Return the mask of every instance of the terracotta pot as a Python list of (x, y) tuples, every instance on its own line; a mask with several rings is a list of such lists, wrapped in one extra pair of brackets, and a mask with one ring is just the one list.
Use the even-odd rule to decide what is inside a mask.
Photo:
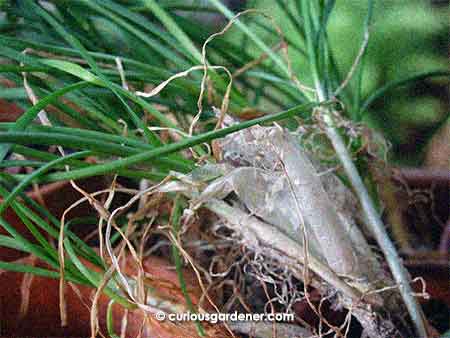
[(0, 122), (13, 122), (17, 120), (17, 118), (21, 116), (23, 112), (23, 110), (15, 104), (2, 99), (0, 99)]
[[(60, 325), (58, 285), (58, 280), (39, 277), (31, 277), (25, 274), (10, 272), (3, 272), (0, 276), (0, 311), (1, 335), (31, 335), (35, 337), (62, 336), (75, 336), (86, 337), (90, 336), (90, 314), (91, 300), (95, 290), (85, 286), (78, 286), (81, 299), (68, 284), (66, 291), (68, 326), (63, 328)], [(151, 295), (162, 301), (178, 304), (181, 312), (185, 312), (186, 304), (180, 288), (176, 272), (165, 260), (155, 257), (148, 257), (144, 262), (144, 269), (148, 277), (144, 282), (156, 291)], [(193, 322), (173, 323), (169, 321), (158, 322), (153, 316), (149, 315), (149, 320), (144, 327), (142, 337), (159, 338), (199, 337)], [(128, 311), (125, 337), (137, 337), (143, 323), (144, 315), (141, 310)], [(192, 271), (185, 270), (184, 275), (191, 299), (196, 304), (202, 294)], [(98, 315), (101, 333), (106, 334), (106, 313), (109, 300), (106, 296), (102, 296), (99, 302)], [(120, 336), (122, 319), (125, 315), (124, 307), (114, 303), (113, 308), (114, 332)], [(230, 336), (222, 326), (203, 323), (208, 337), (225, 338)], [(131, 276), (136, 275), (136, 269), (129, 263), (123, 271)], [(24, 294), (20, 289), (29, 290), (29, 295)], [(44, 265), (37, 262), (38, 267)], [(21, 312), (21, 308), (26, 310)]]
[[(31, 191), (27, 193), (29, 197), (38, 202), (44, 202), (45, 206), (50, 212), (54, 216), (59, 219), (67, 208), (83, 196), (72, 187), (69, 181), (62, 181), (39, 186), (39, 192)], [(23, 236), (31, 241), (35, 240), (25, 225), (11, 208), (7, 208), (1, 216)], [(94, 177), (78, 181), (77, 184), (87, 191), (92, 192), (104, 189), (107, 185), (107, 179), (103, 177)], [(67, 216), (67, 220), (76, 217), (85, 217), (93, 214), (94, 210), (87, 203), (83, 203), (72, 210)], [(0, 246), (0, 260), (5, 261), (12, 261), (25, 256), (25, 254), (16, 250), (3, 247)], [(73, 227), (72, 231), (76, 232), (78, 236), (85, 236), (93, 229), (90, 227)], [(0, 225), (0, 234), (4, 235), (9, 234)]]

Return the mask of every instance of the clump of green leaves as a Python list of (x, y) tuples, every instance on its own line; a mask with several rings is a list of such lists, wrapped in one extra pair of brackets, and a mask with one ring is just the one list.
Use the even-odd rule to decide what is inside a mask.
[[(32, 183), (42, 183), (108, 174), (114, 174), (136, 183), (143, 178), (157, 183), (172, 171), (189, 172), (195, 167), (195, 160), (181, 151), (190, 148), (199, 155), (206, 155), (199, 145), (256, 124), (281, 121), (291, 128), (298, 127), (297, 117), (310, 118), (314, 107), (322, 104), (321, 111), (327, 111), (331, 101), (340, 103), (347, 118), (357, 122), (370, 119), (370, 107), (391, 88), (424, 78), (449, 76), (448, 72), (433, 68), (401, 78), (397, 74), (381, 87), (373, 58), (377, 51), (369, 36), (376, 28), (373, 22), (373, 1), (368, 1), (360, 11), (358, 25), (347, 30), (354, 35), (350, 59), (342, 54), (346, 44), (339, 40), (340, 20), (352, 21), (343, 14), (348, 8), (339, 8), (334, 0), (288, 2), (276, 0), (275, 20), (256, 11), (238, 18), (218, 0), (210, 0), (207, 6), (192, 6), (181, 3), (150, 0), (128, 1), (97, 0), (45, 1), (24, 0), (2, 5), (5, 14), (0, 25), (1, 77), (11, 86), (0, 89), (0, 97), (13, 101), (26, 112), (14, 123), (0, 123), (0, 160), (3, 168), (24, 166), (36, 168), (31, 174), (24, 175), (1, 173), (0, 178), (0, 193), (3, 197), (2, 212), (10, 205), (35, 237), (36, 242), (29, 242), (2, 218), (1, 225), (10, 234), (0, 236), (0, 244), (34, 254), (47, 263), (53, 270), (40, 269), (11, 263), (0, 262), (0, 268), (34, 273), (56, 278), (59, 265), (57, 252), (35, 226), (57, 239), (60, 222), (25, 195), (25, 189)], [(251, 112), (264, 116), (221, 129), (197, 128), (194, 135), (175, 142), (164, 140), (155, 127), (187, 132), (198, 109), (202, 71), (172, 80), (156, 97), (144, 98), (134, 92), (156, 87), (171, 76), (195, 66), (207, 66), (205, 64), (225, 66), (234, 75), (227, 113), (239, 117)], [(82, 266), (78, 257), (82, 257), (105, 269), (104, 264), (97, 254), (73, 233), (68, 224), (64, 244), (69, 259), (65, 267), (67, 280), (97, 286), (100, 278)], [(221, 104), (229, 79), (226, 73), (211, 68), (206, 71), (208, 78), (207, 95), (201, 98), (206, 115)], [(185, 14), (192, 11), (202, 12), (235, 21), (226, 35), (213, 39), (205, 48), (205, 61), (202, 52), (202, 46), (215, 28), (195, 21), (202, 17)], [(63, 157), (37, 149), (35, 145), (43, 146), (58, 145), (75, 153)], [(34, 123), (39, 113), (51, 105), (54, 109), (47, 114), (50, 124), (45, 126)], [(25, 156), (23, 161), (10, 160), (7, 155), (13, 152)], [(95, 156), (99, 163), (91, 166), (83, 160), (89, 156)], [(30, 91), (40, 99), (34, 105), (29, 101)], [(348, 163), (351, 174), (355, 176), (356, 169)], [(287, 19), (280, 23), (276, 18), (280, 15)], [(116, 301), (128, 303), (115, 294)], [(213, 156), (206, 156), (206, 160), (214, 162)], [(23, 72), (29, 85), (24, 86)], [(337, 133), (328, 135), (337, 138), (342, 137)], [(287, 29), (281, 34), (278, 25)], [(257, 3), (258, 8), (264, 9), (264, 4)], [(352, 162), (344, 156), (340, 160)], [(105, 290), (114, 297), (114, 292)]]

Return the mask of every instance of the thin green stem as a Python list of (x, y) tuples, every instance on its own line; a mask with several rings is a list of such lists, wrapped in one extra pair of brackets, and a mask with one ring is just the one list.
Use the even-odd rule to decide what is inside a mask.
[(301, 113), (309, 110), (318, 104), (315, 103), (307, 103), (279, 113), (266, 116), (230, 126), (230, 127), (208, 132), (194, 137), (184, 139), (181, 141), (138, 154), (104, 164), (69, 171), (62, 173), (57, 173), (48, 175), (49, 179), (59, 180), (68, 179), (75, 179), (115, 172), (119, 169), (125, 168), (135, 164), (157, 158), (215, 139), (223, 137), (229, 134), (240, 130), (245, 129), (257, 124), (268, 123), (281, 120), (292, 117)]
[(310, 1), (301, 1), (300, 5), (302, 10), (301, 11), (302, 17), (304, 22), (308, 59), (310, 64), (310, 68), (315, 87), (316, 89), (319, 102), (326, 100), (326, 95), (323, 89), (322, 84), (320, 78), (320, 74), (318, 66), (315, 39), (316, 34), (315, 33), (314, 24), (312, 20), (311, 7), (310, 9), (311, 3)]
[[(53, 133), (31, 132), (0, 132), (0, 142), (4, 142), (27, 145), (27, 144), (46, 145), (60, 145), (65, 147), (69, 147), (73, 149), (88, 149), (99, 154), (104, 154), (120, 156), (127, 156), (140, 153), (142, 149), (137, 149), (132, 147), (126, 146), (120, 144), (102, 141), (98, 139), (78, 136)], [(157, 159), (156, 158), (154, 163), (156, 167), (169, 170), (172, 168), (182, 171), (187, 171), (192, 170), (193, 166), (183, 161), (178, 161), (165, 157), (161, 157)]]
[(406, 78), (392, 81), (388, 83), (376, 90), (370, 95), (366, 98), (359, 109), (359, 115), (365, 112), (371, 104), (384, 95), (389, 91), (397, 87), (402, 86), (407, 84), (425, 79), (431, 77), (450, 77), (450, 71), (442, 70), (434, 71), (424, 73), (416, 74)]
[[(172, 242), (172, 256), (175, 262), (177, 275), (180, 283), (180, 287), (184, 296), (187, 305), (189, 310), (194, 313), (196, 312), (192, 301), (187, 290), (186, 282), (183, 275), (182, 260), (179, 250), (176, 244)], [(182, 206), (182, 200), (181, 195), (177, 194), (174, 200), (172, 209), (171, 218), (172, 231), (174, 238), (178, 239), (178, 234), (180, 230), (181, 226), (181, 217), (183, 209)], [(197, 319), (196, 324), (198, 333), (203, 337), (205, 336), (205, 332), (203, 327)]]
[[(26, 1), (44, 20), (54, 28), (56, 32), (74, 48), (79, 50), (80, 53), (87, 62), (97, 76), (99, 81), (113, 92), (126, 109), (137, 128), (141, 128), (151, 144), (157, 145), (161, 144), (160, 140), (151, 132), (148, 130), (143, 122), (125, 101), (122, 97), (124, 90), (120, 87), (109, 81), (102, 73), (94, 58), (90, 55), (78, 39), (74, 36), (66, 31), (62, 25), (50, 15), (47, 11), (43, 10), (40, 6), (31, 1)], [(121, 89), (121, 94), (117, 89), (117, 87)], [(94, 81), (95, 84), (98, 81)], [(130, 95), (134, 94), (129, 93)]]
[(37, 177), (43, 174), (50, 169), (59, 164), (65, 163), (69, 160), (87, 156), (92, 153), (89, 151), (82, 151), (77, 153), (71, 154), (57, 159), (53, 161), (49, 162), (38, 169), (34, 171), (24, 179), (20, 181), (20, 182), (8, 196), (4, 199), (0, 205), (0, 216), (4, 212), (9, 205), (12, 200), (26, 188), (28, 184), (29, 184)]
[(163, 8), (158, 5), (157, 1), (153, 0), (141, 0), (144, 6), (147, 6), (152, 12), (162, 23), (166, 28), (186, 49), (190, 53), (192, 57), (197, 63), (201, 62), (202, 58), (201, 54), (191, 40), (172, 18)]
[[(264, 52), (268, 55), (270, 59), (274, 61), (286, 75), (290, 79), (291, 75), (287, 66), (279, 56), (273, 52), (271, 48), (265, 43), (253, 32), (244, 24), (240, 21), (236, 19), (236, 26), (240, 29)], [(235, 17), (235, 14), (233, 13), (224, 5), (218, 0), (210, 0), (211, 3), (226, 16), (230, 20)]]
[(427, 332), (422, 311), (419, 304), (416, 299), (411, 288), (408, 274), (392, 242), (367, 190), (342, 138), (337, 131), (329, 111), (325, 111), (323, 117), (327, 126), (326, 131), (328, 137), (332, 143), (337, 155), (341, 162), (355, 192), (361, 204), (363, 213), (378, 244), (382, 250), (393, 276), (399, 287), (400, 292), (402, 296), (412, 321), (416, 328), (419, 337), (428, 337)]
[[(37, 116), (40, 111), (57, 99), (63, 95), (71, 91), (83, 88), (89, 85), (89, 82), (83, 81), (62, 88), (56, 91), (44, 98), (39, 101), (32, 107), (23, 114), (15, 123), (11, 129), (11, 131), (17, 131), (24, 130)], [(0, 144), (0, 161), (2, 161), (11, 147), (11, 144)]]

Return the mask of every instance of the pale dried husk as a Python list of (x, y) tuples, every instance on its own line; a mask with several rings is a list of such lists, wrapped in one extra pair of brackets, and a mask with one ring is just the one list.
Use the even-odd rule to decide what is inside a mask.
[[(232, 229), (241, 234), (246, 245), (253, 250), (275, 257), (283, 264), (289, 265), (300, 279), (303, 275), (305, 258), (316, 279), (315, 285), (327, 293), (338, 291), (340, 303), (351, 310), (364, 326), (370, 337), (394, 337), (399, 335), (391, 321), (383, 318), (372, 309), (384, 309), (392, 313), (399, 313), (400, 299), (395, 292), (379, 293), (375, 290), (394, 284), (390, 277), (384, 272), (358, 224), (362, 218), (358, 211), (358, 203), (350, 190), (330, 171), (313, 162), (302, 149), (296, 136), (279, 127), (268, 128), (256, 126), (229, 136), (220, 141), (225, 163), (218, 165), (209, 165), (196, 170), (184, 180), (195, 184), (197, 188), (191, 196), (194, 210), (202, 204), (223, 218)], [(233, 205), (223, 201), (232, 191), (235, 195)], [(305, 257), (305, 239), (309, 248)]]

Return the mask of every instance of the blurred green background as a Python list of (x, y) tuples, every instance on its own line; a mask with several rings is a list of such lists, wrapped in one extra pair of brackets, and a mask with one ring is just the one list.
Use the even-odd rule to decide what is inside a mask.
[[(368, 48), (365, 60), (362, 87), (364, 97), (388, 82), (405, 78), (418, 73), (448, 68), (449, 4), (445, 1), (407, 0), (380, 0), (375, 2)], [(440, 77), (427, 79), (395, 89), (372, 104), (368, 112), (364, 114), (363, 121), (382, 132), (392, 144), (392, 160), (400, 164), (409, 165), (418, 165), (423, 160), (424, 148), (430, 138), (449, 116), (449, 79)], [(367, 10), (367, 2), (359, 0), (338, 0), (329, 20), (328, 32), (332, 48), (341, 74), (346, 74), (361, 46), (363, 33), (362, 29)], [(273, 16), (288, 40), (301, 42), (293, 26), (281, 8), (272, 0), (249, 0), (242, 8), (258, 8)], [(290, 54), (294, 69), (301, 81), (311, 84), (307, 63), (304, 56), (290, 48)], [(270, 41), (270, 36), (255, 22), (253, 28)], [(292, 13), (296, 12), (294, 1), (284, 1)], [(226, 38), (235, 39), (240, 33), (235, 28)], [(258, 19), (244, 19), (249, 23)], [(254, 52), (258, 53), (255, 47)]]

